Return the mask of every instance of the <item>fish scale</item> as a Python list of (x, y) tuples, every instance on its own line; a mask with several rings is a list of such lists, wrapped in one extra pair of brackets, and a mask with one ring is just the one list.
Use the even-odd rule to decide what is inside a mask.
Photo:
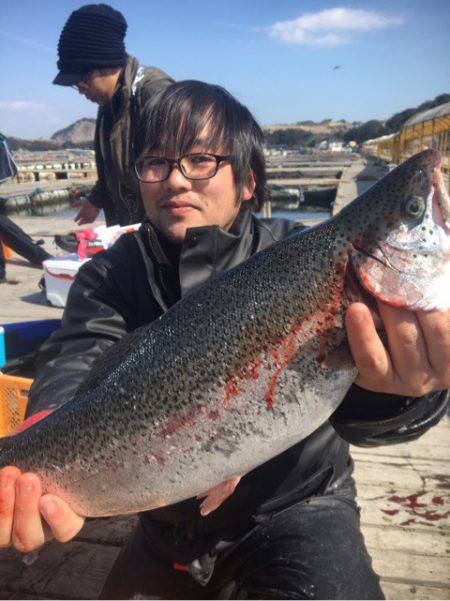
[[(433, 285), (448, 267), (449, 256), (445, 249), (450, 231), (445, 222), (434, 224), (432, 212), (448, 215), (448, 197), (442, 187), (433, 183), (439, 158), (431, 149), (408, 160), (328, 222), (290, 236), (209, 282), (181, 300), (155, 322), (132, 332), (96, 361), (70, 403), (24, 431), (5, 440), (0, 451), (0, 467), (9, 464), (40, 474), (45, 491), (62, 496), (80, 516), (103, 516), (146, 510), (177, 502), (210, 489), (234, 475), (242, 475), (308, 436), (328, 418), (345, 396), (357, 373), (345, 342), (344, 313), (350, 301), (368, 294), (393, 295), (392, 304), (400, 305), (401, 291), (395, 290), (395, 283), (422, 276), (409, 266), (418, 265)], [(418, 205), (427, 207), (420, 220), (412, 217), (415, 195), (423, 199)], [(380, 291), (377, 278), (388, 283), (388, 292)], [(416, 235), (426, 221), (429, 232)]]

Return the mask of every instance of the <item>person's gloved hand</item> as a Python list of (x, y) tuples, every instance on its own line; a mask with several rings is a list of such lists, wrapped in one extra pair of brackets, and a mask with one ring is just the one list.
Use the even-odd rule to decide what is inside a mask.
[(72, 511), (65, 501), (54, 495), (47, 494), (42, 495), (41, 481), (37, 475), (32, 473), (22, 473), (16, 467), (8, 466), (0, 470), (0, 548), (11, 546), (21, 552), (29, 552), (38, 548), (53, 538), (61, 542), (68, 542), (80, 531), (84, 523), (84, 519)]
[(92, 223), (98, 216), (100, 212), (100, 209), (94, 205), (85, 197), (81, 202), (81, 206), (74, 220), (79, 226)]

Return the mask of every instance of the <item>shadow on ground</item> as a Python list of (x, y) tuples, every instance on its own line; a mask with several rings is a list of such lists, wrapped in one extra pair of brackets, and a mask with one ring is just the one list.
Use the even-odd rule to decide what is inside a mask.
[(51, 306), (47, 301), (43, 292), (39, 291), (37, 291), (37, 292), (20, 297), (22, 301), (28, 303), (36, 305), (47, 306)]

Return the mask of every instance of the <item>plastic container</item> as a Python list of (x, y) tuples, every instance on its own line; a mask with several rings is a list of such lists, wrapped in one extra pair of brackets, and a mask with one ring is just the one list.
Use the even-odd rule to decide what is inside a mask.
[(4, 327), (0, 325), (0, 369), (5, 366), (6, 362), (6, 347), (5, 342)]
[[(37, 351), (40, 347), (48, 338), (53, 331), (61, 327), (61, 319), (44, 319), (42, 320), (25, 321), (7, 324), (1, 324), (0, 329), (0, 368), (5, 365), (5, 361), (17, 358), (29, 353)], [(2, 365), (2, 345), (4, 356)]]
[(6, 436), (23, 422), (28, 399), (28, 392), (33, 381), (32, 379), (12, 376), (1, 374), (0, 377), (0, 437)]
[(67, 297), (71, 286), (79, 269), (85, 262), (90, 260), (89, 258), (85, 259), (79, 259), (77, 254), (75, 253), (62, 257), (49, 259), (43, 262), (46, 291), (46, 297), (49, 303), (57, 307), (64, 307), (67, 301)]

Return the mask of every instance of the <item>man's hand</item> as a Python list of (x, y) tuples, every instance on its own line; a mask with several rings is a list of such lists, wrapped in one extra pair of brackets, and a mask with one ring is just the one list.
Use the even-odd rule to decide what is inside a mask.
[(22, 474), (17, 468), (8, 466), (0, 470), (0, 548), (12, 546), (21, 552), (29, 552), (41, 546), (47, 541), (53, 538), (61, 542), (66, 542), (72, 539), (80, 530), (84, 523), (84, 519), (74, 513), (66, 503), (59, 497), (48, 494), (42, 496), (42, 489), (40, 480), (37, 475), (30, 473)]
[(387, 336), (386, 347), (382, 342), (376, 330), (372, 316), (367, 306), (361, 303), (354, 303), (349, 307), (346, 317), (346, 327), (351, 351), (359, 372), (355, 383), (364, 388), (375, 392), (418, 397), (434, 391), (450, 388), (450, 311), (412, 312), (402, 308), (395, 308), (379, 302), (378, 308)]
[(98, 216), (100, 212), (100, 209), (91, 203), (88, 199), (84, 198), (82, 201), (80, 209), (76, 216), (75, 216), (74, 220), (79, 226), (92, 223)]

